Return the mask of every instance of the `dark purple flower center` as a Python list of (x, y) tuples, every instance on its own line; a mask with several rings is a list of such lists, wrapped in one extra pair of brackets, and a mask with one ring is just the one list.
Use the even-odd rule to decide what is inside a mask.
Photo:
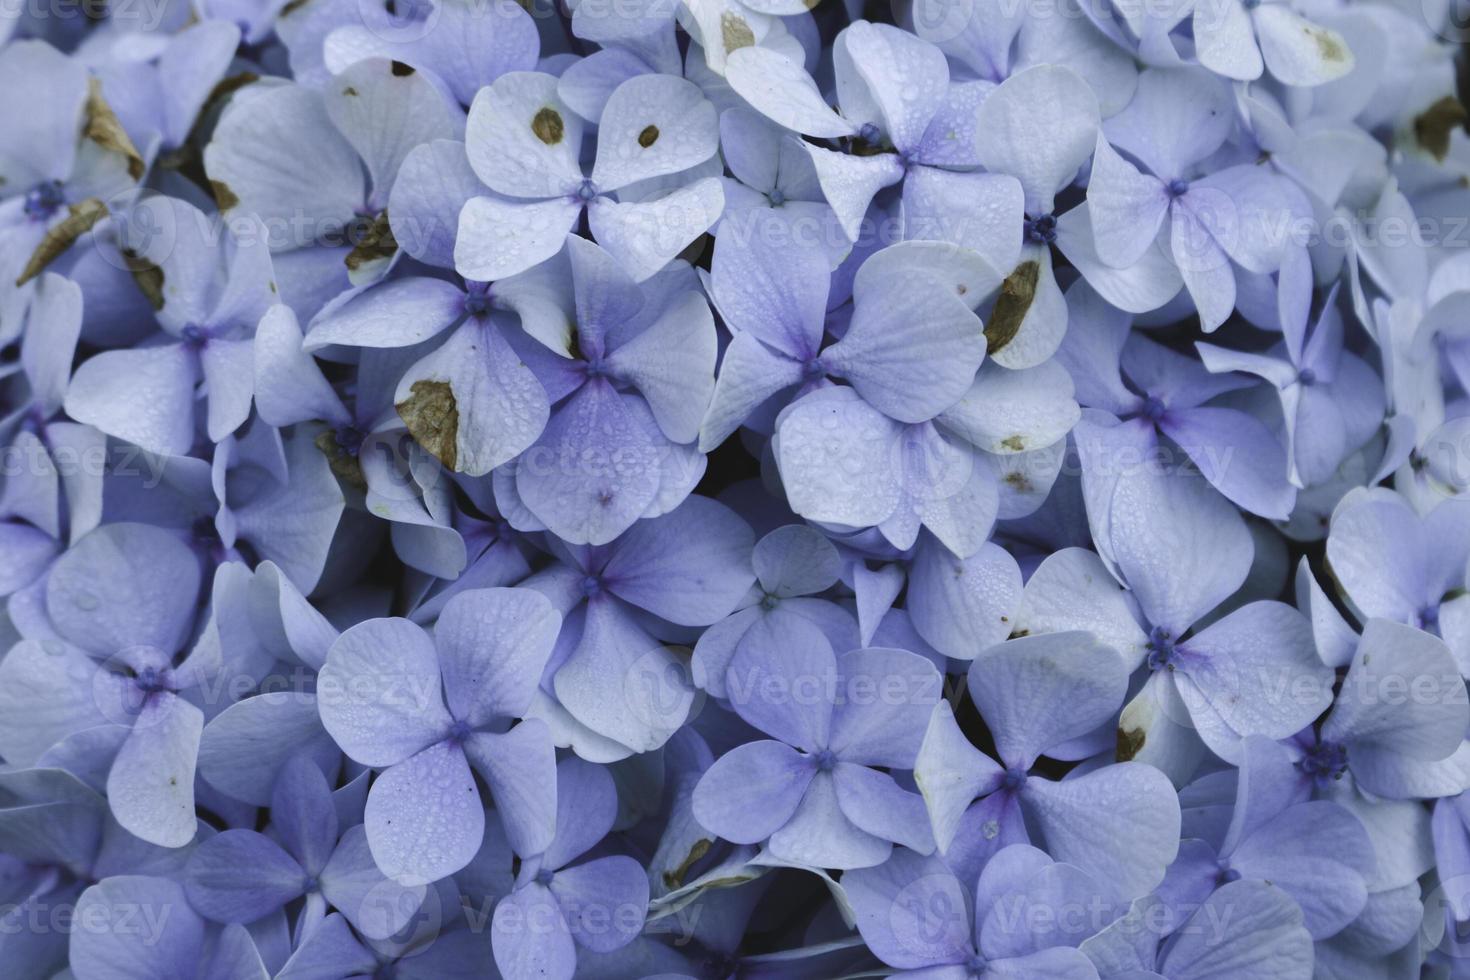
[(779, 597), (769, 593), (765, 593), (759, 603), (761, 609), (767, 611), (775, 609), (779, 603)]
[(784, 192), (778, 188), (774, 188), (766, 195), (769, 202), (772, 207), (781, 207), (787, 200)]
[(834, 768), (838, 761), (836, 755), (829, 749), (823, 749), (814, 755), (815, 763), (819, 771), (825, 772), (829, 772)]
[(536, 874), (534, 878), (535, 882), (543, 886), (549, 886), (554, 878), (554, 872), (548, 868), (542, 868)]
[(1170, 196), (1174, 198), (1178, 198), (1188, 192), (1190, 185), (1188, 181), (1180, 178), (1175, 178), (1168, 183), (1167, 187), (1167, 191)]
[(172, 689), (169, 684), (170, 672), (166, 669), (150, 666), (144, 668), (135, 675), (134, 683), (138, 690), (147, 695), (159, 694)]
[(1312, 747), (1298, 763), (1298, 767), (1305, 773), (1313, 778), (1319, 786), (1323, 786), (1342, 777), (1347, 770), (1347, 748), (1342, 743), (1323, 741)]
[(446, 735), (446, 740), (456, 745), (461, 744), (466, 741), (472, 732), (471, 726), (466, 722), (462, 720), (456, 720), (450, 727)]
[(601, 593), (603, 586), (600, 577), (593, 575), (589, 575), (584, 577), (581, 583), (581, 590), (583, 595), (588, 598), (595, 596)]
[(1241, 879), (1242, 875), (1239, 871), (1231, 867), (1227, 859), (1220, 859), (1217, 863), (1217, 870), (1216, 879), (1217, 885), (1224, 885)]
[(491, 296), (488, 284), (471, 284), (469, 288), (463, 304), (465, 312), (470, 316), (481, 317), (491, 309)]
[(575, 193), (576, 198), (584, 203), (592, 201), (597, 195), (596, 185), (589, 179), (584, 179)]
[(1316, 373), (1309, 367), (1303, 367), (1298, 373), (1297, 378), (1298, 382), (1304, 386), (1310, 386), (1316, 383), (1317, 379)]
[(194, 324), (187, 324), (180, 332), (180, 337), (186, 346), (196, 350), (203, 347), (209, 337), (208, 331), (204, 328)]
[(978, 977), (984, 974), (988, 968), (988, 962), (985, 957), (978, 953), (975, 953), (966, 961), (965, 966), (966, 971), (973, 977)]
[(1438, 632), (1440, 611), (1438, 604), (1431, 604), (1421, 609), (1417, 615), (1418, 624), (1420, 629), (1431, 632)]
[(856, 137), (865, 144), (876, 145), (881, 138), (881, 134), (876, 124), (870, 122), (862, 124)]
[(61, 182), (54, 180), (40, 182), (26, 193), (23, 207), (27, 216), (36, 220), (45, 220), (51, 218), (64, 202)]
[(1148, 653), (1147, 664), (1151, 670), (1156, 671), (1166, 668), (1173, 670), (1176, 653), (1176, 640), (1170, 631), (1161, 627), (1154, 627), (1150, 634), (1147, 646)]
[(1001, 787), (1009, 792), (1017, 792), (1027, 783), (1028, 775), (1025, 769), (1018, 767), (1013, 767), (1006, 770), (1002, 778)]
[(1049, 245), (1055, 241), (1056, 236), (1057, 220), (1054, 214), (1049, 214), (1034, 218), (1027, 217), (1024, 222), (1024, 231), (1026, 240), (1034, 244)]
[(342, 425), (333, 428), (332, 433), (334, 442), (339, 452), (356, 458), (365, 439), (366, 434), (355, 426), (349, 425)]

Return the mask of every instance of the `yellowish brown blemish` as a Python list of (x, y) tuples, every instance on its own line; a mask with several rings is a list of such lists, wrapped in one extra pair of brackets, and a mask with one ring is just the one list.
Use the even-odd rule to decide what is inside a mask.
[(557, 111), (549, 107), (542, 107), (534, 116), (531, 123), (532, 131), (540, 141), (549, 146), (553, 146), (561, 142), (564, 137), (565, 128), (563, 119)]

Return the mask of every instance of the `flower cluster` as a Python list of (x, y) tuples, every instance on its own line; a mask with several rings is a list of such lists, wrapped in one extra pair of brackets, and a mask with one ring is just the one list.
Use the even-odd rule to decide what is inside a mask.
[(635, 980), (896, 976), (956, 980), (1470, 980), (1470, 180), (1457, 0), (450, 0), (29, 0), (0, 7), (0, 976), (17, 980)]

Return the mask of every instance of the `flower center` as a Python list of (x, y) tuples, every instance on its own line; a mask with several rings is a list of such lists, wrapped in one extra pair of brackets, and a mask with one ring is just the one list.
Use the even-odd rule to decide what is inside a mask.
[(161, 693), (170, 690), (169, 683), (169, 671), (150, 666), (138, 672), (134, 679), (135, 686), (145, 695), (151, 695)]
[(1168, 183), (1167, 187), (1167, 191), (1170, 197), (1177, 198), (1183, 195), (1189, 190), (1190, 186), (1189, 181), (1179, 178), (1175, 178)]
[(1050, 245), (1055, 241), (1057, 221), (1055, 215), (1050, 213), (1036, 218), (1027, 217), (1024, 222), (1024, 229), (1026, 240), (1034, 244)]
[(592, 201), (597, 195), (597, 190), (595, 185), (591, 179), (584, 179), (575, 193), (578, 200), (584, 203)]
[(332, 431), (333, 440), (340, 453), (354, 457), (358, 455), (366, 435), (363, 431), (351, 425), (336, 426)]
[(482, 316), (490, 310), (491, 306), (490, 287), (486, 285), (473, 284), (469, 288), (463, 304), (465, 312), (471, 316), (478, 317)]
[(26, 193), (23, 208), (28, 217), (38, 220), (48, 220), (64, 203), (61, 182), (54, 180), (40, 182)]
[(778, 188), (773, 188), (767, 195), (768, 201), (772, 207), (781, 207), (787, 200), (785, 194)]
[(1147, 647), (1148, 652), (1147, 663), (1151, 670), (1156, 671), (1166, 668), (1170, 670), (1174, 669), (1174, 662), (1176, 655), (1176, 640), (1169, 630), (1160, 627), (1156, 627), (1151, 631)]
[(1298, 382), (1304, 386), (1309, 386), (1314, 385), (1317, 381), (1317, 377), (1314, 371), (1309, 367), (1304, 367), (1299, 372), (1297, 376)]
[(1028, 775), (1024, 769), (1017, 767), (1005, 770), (1001, 785), (1003, 789), (1013, 792), (1020, 790), (1027, 783)]
[(208, 339), (208, 332), (203, 328), (194, 324), (189, 324), (182, 328), (180, 335), (185, 345), (192, 349), (200, 349)]
[(583, 595), (588, 598), (595, 596), (601, 593), (602, 589), (602, 583), (599, 577), (594, 575), (588, 575), (581, 581), (581, 590)]
[(536, 874), (534, 878), (535, 882), (543, 886), (549, 886), (553, 879), (554, 873), (551, 869), (545, 868), (541, 868)]
[(966, 971), (973, 977), (978, 977), (983, 975), (988, 968), (988, 962), (982, 954), (977, 953), (969, 957), (965, 964)]
[(1318, 786), (1324, 786), (1333, 781), (1340, 779), (1347, 770), (1347, 750), (1345, 745), (1335, 742), (1326, 741), (1317, 743), (1298, 763), (1299, 768), (1314, 779)]
[(837, 758), (833, 752), (829, 749), (823, 749), (814, 756), (818, 771), (829, 772), (834, 768), (837, 763)]

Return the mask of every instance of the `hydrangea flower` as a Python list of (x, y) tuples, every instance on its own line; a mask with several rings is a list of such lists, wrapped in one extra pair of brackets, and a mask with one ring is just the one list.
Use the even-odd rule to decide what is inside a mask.
[(1345, 495), (1334, 512), (1327, 541), (1327, 559), (1350, 604), (1362, 619), (1381, 618), (1413, 626), (1444, 637), (1464, 673), (1470, 673), (1470, 622), (1466, 621), (1470, 600), (1465, 594), (1466, 561), (1470, 558), (1470, 512), (1462, 501), (1445, 501), (1421, 517), (1401, 497), (1390, 490), (1362, 488)]
[[(1368, 621), (1332, 709), (1319, 729), (1302, 732), (1293, 742), (1303, 780), (1322, 788), (1350, 773), (1362, 790), (1390, 799), (1455, 796), (1470, 785), (1470, 754), (1463, 741), (1470, 705), (1456, 663), (1443, 641), (1413, 628), (1383, 620)], [(1391, 692), (1413, 688), (1419, 693), (1411, 698)]]
[(194, 634), (201, 574), (198, 560), (183, 543), (165, 531), (142, 523), (107, 524), (90, 533), (58, 560), (46, 579), (41, 607), (23, 629), (25, 638), (0, 663), (5, 713), (4, 756), (14, 763), (33, 764), (54, 744), (73, 735), (84, 740), (74, 748), (91, 756), (91, 764), (104, 772), (111, 811), (122, 826), (149, 843), (180, 848), (195, 837), (194, 774), (205, 713), (191, 699), (205, 698), (212, 680), (225, 671), (245, 667), (224, 662), (220, 649), (206, 638), (175, 662)]
[(648, 882), (639, 863), (626, 855), (611, 854), (577, 862), (609, 834), (616, 818), (618, 800), (615, 785), (605, 769), (573, 758), (557, 766), (555, 782), (556, 804), (555, 830), (545, 845), (515, 852), (522, 856), (511, 892), (496, 904), (491, 929), (495, 963), (506, 977), (544, 977), (571, 980), (577, 965), (577, 948), (606, 953), (627, 944), (640, 930), (648, 899)]
[(248, 90), (232, 100), (205, 152), (205, 169), (222, 213), (253, 213), (265, 224), (281, 296), (299, 315), (307, 318), (350, 283), (372, 282), (398, 254), (386, 211), (398, 169), (412, 149), (432, 139), (459, 139), (464, 133), (464, 113), (433, 82), (401, 63), (371, 58), (352, 65), (321, 92), (296, 84)]
[[(879, 868), (860, 869), (843, 877), (864, 940), (883, 962), (898, 969), (896, 976), (935, 976), (961, 978), (1017, 978), (1021, 980), (1088, 980), (1098, 975), (1091, 961), (1075, 947), (1087, 935), (1068, 935), (1062, 930), (1076, 928), (1077, 915), (1060, 915), (1064, 910), (1096, 909), (1107, 888), (1073, 866), (1052, 862), (1045, 853), (1025, 845), (1012, 845), (991, 858), (972, 893), (939, 858), (901, 851)], [(1034, 923), (1048, 922), (1051, 928), (1035, 929)]]
[(1160, 881), (1178, 846), (1176, 798), (1160, 771), (1129, 761), (1054, 781), (1033, 772), (1040, 756), (1070, 757), (1068, 745), (1114, 717), (1126, 691), (1127, 672), (1119, 656), (1082, 633), (1044, 634), (1005, 642), (971, 662), (970, 693), (995, 740), (997, 760), (974, 747), (961, 731), (947, 702), (934, 707), (914, 768), (940, 848), (961, 877), (971, 881), (987, 860), (1009, 844), (1033, 842), (1108, 883), (1125, 902), (1146, 893)]
[(537, 72), (511, 72), (498, 79), (475, 98), (466, 135), (470, 166), (495, 195), (475, 197), (465, 205), (455, 249), (455, 268), (468, 279), (492, 281), (527, 269), (559, 252), (584, 210), (593, 235), (638, 282), (650, 277), (718, 219), (724, 200), (719, 180), (705, 176), (651, 197), (639, 193), (639, 185), (694, 168), (717, 152), (718, 124), (715, 109), (692, 83), (667, 75), (641, 75), (628, 79), (610, 96), (598, 122), (597, 157), (589, 177), (578, 162), (585, 123), (558, 98), (555, 77)]
[(245, 829), (230, 829), (201, 842), (189, 859), (184, 883), (191, 907), (217, 922), (249, 924), (305, 895), (302, 933), (315, 929), (329, 906), (338, 910), (362, 934), (375, 939), (387, 939), (411, 922), (424, 897), (425, 885), (399, 886), (377, 869), (361, 824), (341, 833), (329, 786), (315, 763), (299, 755), (280, 770), (270, 803), (273, 837)]
[(1310, 800), (1285, 749), (1268, 739), (1253, 735), (1243, 745), (1233, 813), (1221, 837), (1187, 839), (1162, 891), (1170, 895), (1207, 895), (1221, 884), (1244, 879), (1262, 881), (1283, 889), (1301, 908), (1304, 926), (1315, 940), (1325, 939), (1341, 931), (1363, 911), (1367, 901), (1367, 882), (1376, 870), (1372, 846), (1361, 823), (1350, 811), (1328, 800)]
[(939, 698), (940, 675), (926, 659), (906, 651), (871, 648), (836, 654), (819, 629), (805, 620), (790, 617), (753, 626), (752, 631), (769, 630), (774, 634), (762, 642), (742, 642), (729, 665), (725, 685), (732, 707), (746, 722), (773, 738), (748, 742), (721, 756), (700, 780), (693, 797), (695, 819), (724, 839), (744, 844), (764, 843), (773, 857), (813, 868), (868, 868), (885, 860), (895, 842), (925, 854), (933, 850), (933, 840), (922, 818), (923, 802), (882, 769), (912, 769), (931, 705)]
[[(1140, 75), (1134, 98), (1124, 110), (1106, 121), (1097, 143), (1087, 201), (1098, 255), (1113, 268), (1128, 268), (1143, 259), (1167, 226), (1167, 245), (1178, 273), (1198, 309), (1201, 325), (1208, 333), (1226, 320), (1236, 302), (1236, 282), (1232, 262), (1254, 273), (1275, 271), (1296, 207), (1307, 208), (1291, 196), (1281, 178), (1248, 164), (1202, 172), (1205, 162), (1230, 135), (1232, 113), (1228, 88), (1217, 78), (1196, 69), (1148, 69)], [(1123, 158), (1120, 149), (1137, 162)]]
[(640, 522), (607, 546), (556, 545), (557, 562), (525, 580), (525, 587), (543, 592), (562, 613), (565, 623), (536, 700), (536, 714), (553, 726), (558, 745), (572, 745), (582, 757), (606, 763), (659, 748), (684, 724), (694, 704), (694, 688), (686, 668), (657, 637), (670, 628), (707, 626), (726, 617), (751, 587), (752, 532), (729, 508), (696, 494), (666, 515)]
[(466, 865), (480, 846), (485, 815), (471, 772), (472, 764), (490, 787), (510, 839), (528, 853), (541, 848), (550, 836), (556, 800), (551, 774), (555, 754), (546, 725), (527, 716), (536, 683), (551, 651), (561, 618), (542, 596), (528, 589), (492, 589), (463, 592), (445, 605), (431, 636), (410, 621), (392, 618), (368, 620), (344, 632), (333, 644), (319, 677), (318, 699), (323, 725), (347, 754), (360, 763), (386, 770), (372, 785), (365, 815), (367, 841), (376, 862), (388, 877), (411, 885), (436, 881)]
[(7, 135), (0, 159), (4, 160), (0, 249), (0, 338), (8, 343), (19, 335), (21, 316), (33, 290), (24, 287), (109, 212), (108, 207), (128, 195), (144, 172), (142, 159), (83, 64), (39, 40), (17, 40), (0, 51), (0, 77), (16, 96), (5, 111), (3, 130)]
[(195, 445), (195, 390), (203, 386), (206, 404), (204, 431), (211, 442), (219, 442), (244, 424), (251, 408), (252, 348), (250, 337), (276, 292), (265, 228), (252, 219), (235, 226), (219, 225), (198, 209), (170, 198), (150, 197), (135, 204), (131, 221), (159, 230), (132, 244), (137, 260), (156, 270), (160, 280), (158, 318), (167, 340), (156, 345), (134, 349), (104, 351), (82, 362), (68, 391), (66, 409), (71, 416), (156, 454), (183, 455)]

